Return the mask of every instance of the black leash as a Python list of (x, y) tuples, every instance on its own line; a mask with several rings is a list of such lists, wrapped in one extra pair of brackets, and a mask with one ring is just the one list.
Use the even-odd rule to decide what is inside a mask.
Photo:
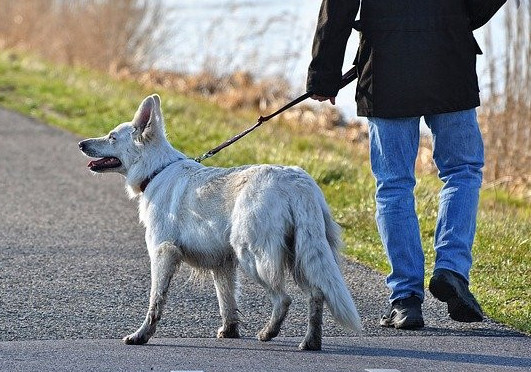
[[(194, 159), (196, 162), (201, 163), (202, 161), (211, 157), (223, 149), (229, 146), (240, 139), (260, 126), (265, 122), (276, 116), (286, 110), (294, 106), (312, 96), (313, 92), (307, 92), (287, 104), (268, 116), (260, 116), (255, 124), (251, 127), (247, 129), (200, 156)], [(341, 89), (353, 81), (357, 78), (357, 66), (354, 66), (342, 76), (340, 87)]]

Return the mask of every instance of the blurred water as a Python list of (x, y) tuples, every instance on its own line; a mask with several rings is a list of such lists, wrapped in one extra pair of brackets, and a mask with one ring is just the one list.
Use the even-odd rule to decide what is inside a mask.
[[(281, 76), (288, 79), (292, 86), (294, 95), (304, 94), (307, 68), (311, 58), (311, 46), (321, 0), (184, 0), (174, 1), (166, 0), (170, 10), (171, 40), (156, 66), (160, 68), (177, 71), (194, 73), (207, 69), (218, 73), (245, 70), (257, 77)], [(343, 90), (337, 100), (344, 114), (349, 117), (355, 116), (354, 85)], [(346, 54), (344, 71), (349, 69), (357, 47), (357, 36), (353, 35)]]
[(188, 0), (168, 1), (168, 5), (172, 8), (171, 17), (172, 36), (168, 57), (160, 62), (163, 67), (185, 71), (196, 72), (207, 68), (222, 72), (226, 70), (244, 69), (260, 76), (280, 74), (292, 79), (309, 62), (312, 38), (320, 2), (320, 0), (226, 0), (222, 1), (208, 0)]
[[(176, 1), (166, 0), (170, 20), (169, 29), (171, 37), (155, 67), (176, 71), (195, 73), (206, 69), (218, 73), (224, 73), (239, 70), (245, 70), (257, 77), (280, 76), (287, 78), (293, 87), (293, 95), (304, 93), (307, 67), (311, 58), (311, 46), (321, 0), (180, 0)], [(342, 90), (337, 98), (337, 104), (347, 119), (355, 117), (354, 83)], [(354, 58), (358, 42), (355, 30), (349, 41), (343, 71), (348, 70)], [(485, 56), (478, 58), (478, 72), (482, 89), (487, 87)], [(481, 45), (483, 39), (483, 30), (478, 30), (476, 36)], [(501, 13), (490, 23), (501, 25)], [(494, 32), (496, 42), (503, 40), (501, 32)]]

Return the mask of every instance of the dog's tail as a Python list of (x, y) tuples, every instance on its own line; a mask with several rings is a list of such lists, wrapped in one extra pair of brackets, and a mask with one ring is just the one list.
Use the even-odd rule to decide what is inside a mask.
[(294, 233), (295, 241), (295, 265), (294, 276), (297, 283), (313, 292), (316, 289), (322, 292), (325, 301), (333, 317), (342, 325), (357, 332), (362, 330), (361, 320), (355, 305), (341, 273), (338, 263), (338, 250), (342, 245), (340, 226), (333, 220), (330, 211), (319, 188), (313, 192), (315, 196), (309, 204), (297, 209), (299, 215), (294, 215), (295, 229)]

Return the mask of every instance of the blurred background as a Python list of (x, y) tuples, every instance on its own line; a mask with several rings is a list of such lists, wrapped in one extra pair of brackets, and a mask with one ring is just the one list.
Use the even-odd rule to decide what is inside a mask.
[[(162, 85), (187, 93), (199, 94), (230, 108), (251, 108), (265, 112), (304, 92), (306, 73), (320, 0), (150, 0), (0, 0), (0, 49), (19, 49), (29, 51), (57, 63), (84, 66), (106, 72), (119, 79), (133, 79), (148, 84)], [(475, 33), (484, 53), (477, 61), (483, 102), (480, 113), (488, 160), (485, 170), (485, 187), (500, 187), (525, 198), (531, 198), (531, 7), (530, 0), (522, 0), (518, 8), (516, 0), (510, 0), (489, 24)], [(341, 91), (336, 107), (306, 105), (288, 113), (290, 120), (315, 122), (332, 132), (335, 127), (348, 127), (353, 141), (363, 141), (366, 137), (362, 120), (355, 116), (354, 88), (353, 84)], [(429, 138), (425, 138), (419, 159), (420, 167), (427, 172), (434, 172), (429, 153)], [(348, 69), (354, 57), (357, 46), (357, 36), (353, 32), (346, 55), (344, 70)]]

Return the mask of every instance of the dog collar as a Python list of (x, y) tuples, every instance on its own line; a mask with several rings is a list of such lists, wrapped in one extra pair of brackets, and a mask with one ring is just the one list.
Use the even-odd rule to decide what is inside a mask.
[(167, 167), (172, 164), (176, 162), (177, 161), (174, 161), (158, 169), (150, 175), (150, 176), (146, 178), (141, 182), (139, 187), (141, 192), (143, 193), (146, 191), (145, 190), (150, 182), (152, 180), (161, 172)]

